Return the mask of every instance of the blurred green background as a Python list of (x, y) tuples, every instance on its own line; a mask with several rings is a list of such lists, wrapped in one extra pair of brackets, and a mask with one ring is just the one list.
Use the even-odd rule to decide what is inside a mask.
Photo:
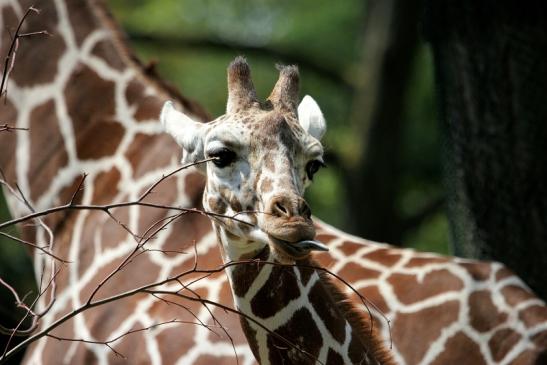
[[(320, 172), (307, 194), (314, 214), (334, 226), (373, 239), (423, 250), (449, 253), (448, 223), (443, 208), (443, 190), (441, 178), (441, 146), (435, 105), (432, 56), (420, 33), (420, 1), (406, 2), (347, 0), (334, 3), (327, 0), (259, 0), (255, 1), (235, 0), (214, 1), (210, 0), (112, 0), (110, 5), (115, 16), (121, 24), (140, 59), (145, 63), (153, 63), (162, 77), (176, 85), (184, 95), (197, 101), (214, 117), (224, 114), (226, 99), (226, 67), (236, 55), (245, 55), (251, 65), (255, 84), (260, 97), (267, 97), (277, 78), (276, 63), (297, 63), (301, 72), (301, 95), (311, 94), (317, 101), (327, 119), (328, 130), (324, 140), (327, 152), (327, 168)], [(383, 176), (375, 176), (374, 181), (395, 185), (385, 205), (392, 207), (391, 222), (386, 222), (385, 236), (374, 231), (373, 238), (361, 230), (359, 219), (348, 219), (364, 210), (370, 215), (383, 209), (383, 205), (372, 206), (363, 201), (355, 208), (348, 207), (353, 197), (346, 179), (369, 167), (366, 154), (373, 143), (393, 146), (393, 153), (376, 156), (376, 164), (397, 162), (395, 166)], [(400, 94), (392, 107), (388, 99), (386, 109), (395, 108), (401, 109), (396, 122), (385, 123), (386, 136), (378, 140), (367, 135), (366, 130), (373, 128), (375, 116), (363, 108), (374, 110), (379, 108), (375, 103), (387, 83)], [(405, 70), (399, 81), (379, 76), (382, 72), (382, 63), (394, 62), (401, 62), (392, 68)], [(392, 231), (401, 232), (393, 238)], [(409, 38), (405, 33), (414, 33)]]
[[(364, 237), (422, 250), (450, 254), (448, 225), (443, 202), (444, 191), (441, 179), (441, 139), (438, 127), (434, 94), (432, 55), (420, 35), (420, 13), (420, 3), (412, 0), (395, 6), (392, 1), (331, 0), (221, 0), (113, 0), (108, 3), (143, 63), (157, 63), (156, 68), (163, 77), (176, 85), (184, 95), (198, 102), (215, 117), (224, 113), (226, 98), (226, 66), (236, 55), (245, 55), (251, 65), (255, 84), (260, 97), (267, 97), (277, 78), (276, 63), (297, 63), (301, 72), (301, 95), (310, 94), (317, 100), (327, 120), (328, 130), (324, 140), (328, 168), (319, 173), (307, 195), (314, 214), (332, 225)], [(0, 238), (0, 277), (7, 278), (23, 293), (32, 289), (31, 263), (23, 248)], [(9, 216), (3, 200), (0, 204), (0, 218), (5, 221)], [(14, 313), (0, 306), (0, 318), (13, 318)], [(370, 198), (360, 190), (367, 188)], [(377, 216), (381, 224), (374, 223)]]

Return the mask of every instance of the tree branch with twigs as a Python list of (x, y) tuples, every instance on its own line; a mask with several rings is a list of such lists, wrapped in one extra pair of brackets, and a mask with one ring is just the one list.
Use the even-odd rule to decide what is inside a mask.
[[(312, 355), (300, 348), (288, 339), (270, 330), (258, 321), (234, 308), (202, 297), (192, 287), (197, 283), (208, 278), (212, 275), (224, 272), (227, 268), (238, 265), (270, 265), (306, 268), (324, 272), (341, 283), (357, 296), (371, 317), (370, 307), (371, 303), (345, 280), (326, 268), (299, 263), (287, 265), (275, 262), (255, 260), (254, 259), (229, 262), (212, 269), (203, 269), (199, 267), (199, 256), (194, 242), (194, 262), (192, 268), (172, 276), (99, 299), (101, 289), (140, 255), (156, 250), (148, 249), (145, 245), (169, 225), (189, 214), (198, 214), (218, 219), (231, 219), (250, 224), (233, 216), (218, 214), (198, 209), (152, 203), (147, 200), (157, 186), (177, 173), (192, 166), (210, 161), (210, 158), (182, 166), (163, 176), (155, 182), (135, 200), (126, 202), (101, 205), (84, 205), (75, 203), (78, 194), (84, 187), (86, 175), (82, 176), (68, 203), (57, 207), (36, 211), (28, 204), (31, 213), (0, 224), (1, 229), (35, 220), (60, 211), (83, 210), (91, 210), (102, 211), (135, 239), (135, 246), (93, 289), (91, 293), (81, 306), (73, 309), (44, 328), (36, 331), (40, 319), (53, 305), (55, 297), (50, 298), (50, 306), (37, 315), (32, 308), (41, 296), (54, 285), (56, 276), (63, 267), (72, 264), (67, 260), (53, 254), (52, 243), (46, 248), (30, 243), (35, 248), (41, 248), (41, 252), (52, 260), (60, 262), (64, 266), (57, 268), (44, 290), (40, 291), (30, 306), (24, 304), (17, 292), (3, 281), (0, 283), (9, 288), (13, 295), (18, 306), (26, 310), (24, 318), (32, 318), (32, 325), (30, 329), (22, 330), (18, 327), (11, 329), (3, 329), (10, 332), (11, 336), (32, 334), (20, 343), (10, 349), (6, 347), (0, 359), (0, 364), (4, 363), (14, 355), (42, 337), (48, 337), (61, 341), (103, 344), (118, 356), (124, 357), (120, 352), (114, 349), (115, 342), (128, 335), (150, 329), (159, 325), (172, 323), (199, 325), (209, 330), (218, 329), (226, 336), (231, 343), (237, 361), (237, 355), (234, 342), (228, 330), (215, 315), (211, 309), (212, 307), (240, 316), (255, 324), (290, 347), (317, 361)], [(95, 307), (122, 300), (140, 294), (146, 294), (166, 303), (176, 305), (194, 317), (195, 322), (183, 321), (175, 319), (159, 324), (129, 331), (117, 337), (101, 341), (81, 338), (68, 338), (56, 335), (53, 330), (78, 315)], [(133, 232), (113, 214), (115, 208), (141, 206), (178, 212), (162, 218), (151, 224), (141, 235)], [(198, 318), (188, 306), (175, 302), (175, 300), (200, 303), (208, 312), (213, 324), (208, 324)], [(9, 192), (17, 194), (19, 199), (28, 203), (21, 190), (10, 187)], [(19, 244), (30, 244), (14, 237)], [(177, 250), (176, 254), (187, 254)], [(0, 183), (7, 185), (3, 178)], [(186, 278), (191, 280), (185, 283)], [(374, 310), (379, 310), (373, 305)]]

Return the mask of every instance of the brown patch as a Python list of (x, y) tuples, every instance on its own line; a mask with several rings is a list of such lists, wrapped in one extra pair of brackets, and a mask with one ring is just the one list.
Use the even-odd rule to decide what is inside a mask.
[[(545, 362), (541, 362), (540, 358), (538, 358), (538, 356), (537, 351), (529, 350), (525, 350), (527, 351), (522, 352), (517, 358), (510, 363), (510, 365), (541, 365), (545, 364)], [(543, 359), (545, 359), (545, 355), (543, 355)]]
[[(17, 51), (15, 66), (9, 77), (20, 87), (49, 83), (53, 81), (57, 75), (57, 65), (60, 58), (66, 50), (66, 46), (62, 37), (58, 34), (57, 25), (57, 16), (55, 12), (54, 6), (43, 6), (43, 10), (40, 6), (41, 14), (36, 14), (32, 13), (26, 18), (23, 32), (29, 31), (46, 30), (52, 35), (50, 36), (39, 35), (20, 39)], [(9, 29), (13, 30), (17, 27), (18, 19), (13, 14), (11, 9), (4, 10), (11, 14), (4, 13), (4, 24), (3, 34), (9, 34), (4, 29)], [(9, 44), (6, 38), (1, 44)], [(7, 54), (7, 50), (1, 54)]]
[(229, 203), (230, 208), (235, 212), (241, 212), (243, 209), (241, 204), (235, 197), (231, 197), (231, 198), (228, 203)]
[(92, 124), (91, 128), (86, 128), (83, 133), (79, 133), (76, 142), (77, 154), (79, 159), (84, 160), (89, 159), (93, 160), (113, 155), (115, 152), (125, 132), (124, 126), (114, 121), (101, 120)]
[(492, 300), (490, 292), (485, 290), (473, 292), (469, 297), (468, 303), (470, 310), (469, 314), (470, 318), (470, 322), (473, 328), (480, 332), (486, 332), (507, 320), (507, 315), (498, 311)]
[(307, 355), (289, 345), (272, 334), (268, 334), (267, 345), (269, 352), (269, 359), (271, 364), (315, 364), (315, 361), (323, 344), (321, 334), (314, 322), (312, 317), (307, 309), (301, 308), (295, 312), (292, 318), (285, 324), (274, 332), (288, 340), (302, 350), (306, 351), (310, 355)]
[(514, 275), (514, 273), (505, 267), (502, 267), (497, 271), (495, 275), (495, 279), (496, 281), (500, 281), (509, 277), (515, 276)]
[(177, 148), (171, 138), (165, 135), (149, 135), (141, 133), (137, 133), (134, 137), (125, 154), (133, 170), (133, 177), (137, 179), (147, 173), (161, 166), (167, 166), (174, 157), (179, 155)]
[[(383, 296), (376, 285), (372, 286), (369, 286), (360, 290), (360, 293), (366, 298), (368, 302), (372, 303), (377, 309), (386, 314), (390, 309), (387, 304)], [(370, 308), (373, 313), (377, 311), (376, 309)], [(385, 322), (384, 318), (381, 320)]]
[[(126, 358), (123, 360), (131, 364), (149, 364), (153, 362), (149, 355), (148, 351), (140, 350), (136, 349), (146, 349), (146, 343), (142, 334), (136, 333), (125, 336), (120, 340), (115, 342), (113, 347)], [(108, 356), (107, 364), (115, 364), (120, 361), (120, 357), (112, 352), (111, 350)], [(138, 323), (131, 328), (135, 330), (145, 327), (140, 323)]]
[[(393, 333), (393, 340), (405, 360), (407, 364), (416, 364), (420, 362), (433, 341), (440, 336), (443, 329), (458, 320), (459, 301), (450, 301), (443, 304), (412, 313), (398, 313), (392, 325)], [(419, 334), (419, 341), (416, 341), (416, 336), (409, 336), (409, 334)], [(465, 361), (460, 364), (465, 364)]]
[(251, 349), (258, 363), (260, 363), (260, 357), (257, 339), (256, 336), (257, 332), (250, 326), (249, 322), (245, 318), (241, 317), (241, 326)]
[(163, 100), (153, 95), (147, 95), (145, 85), (137, 79), (133, 79), (128, 85), (125, 93), (128, 104), (136, 108), (134, 115), (135, 120), (139, 122), (142, 121), (158, 120), (163, 103)]
[(346, 322), (335, 305), (332, 299), (319, 280), (309, 292), (309, 299), (318, 315), (323, 321), (326, 327), (332, 335), (332, 337), (342, 345), (345, 339), (345, 326)]
[(287, 306), (289, 302), (299, 297), (300, 293), (295, 274), (292, 267), (274, 266), (270, 275), (266, 282), (251, 301), (251, 308), (253, 313), (260, 318), (267, 318), (278, 312), (283, 308)]
[(271, 192), (273, 187), (273, 183), (271, 179), (267, 178), (264, 178), (261, 182), (260, 187), (261, 193), (264, 194)]
[(344, 361), (342, 357), (339, 353), (335, 351), (331, 348), (330, 347), (328, 352), (326, 364), (331, 365), (344, 365)]
[(513, 285), (509, 285), (500, 290), (501, 292), (507, 302), (510, 306), (515, 306), (524, 301), (536, 298), (535, 295), (528, 290), (522, 287)]
[(154, 96), (146, 96), (136, 102), (137, 104), (137, 109), (133, 117), (138, 121), (148, 121), (159, 120), (160, 111), (163, 105), (162, 100), (161, 100)]
[(92, 70), (83, 64), (79, 64), (71, 76), (64, 91), (64, 95), (68, 109), (68, 113), (72, 120), (73, 126), (77, 139), (77, 154), (86, 158), (95, 158), (110, 154), (115, 150), (123, 132), (123, 126), (115, 124), (112, 120), (115, 112), (114, 83), (102, 79)]
[(532, 337), (532, 340), (539, 349), (542, 349), (542, 354), (547, 357), (547, 330), (543, 330)]
[(112, 167), (109, 171), (99, 173), (96, 177), (94, 181), (94, 188), (93, 193), (92, 204), (106, 204), (112, 202), (112, 198), (118, 191), (117, 187), (121, 177), (121, 175), (119, 171), (116, 167)]
[(520, 311), (519, 314), (519, 318), (524, 324), (528, 328), (544, 322), (547, 320), (547, 308), (545, 305), (541, 305), (537, 304), (539, 305), (534, 305)]
[[(97, 339), (101, 339), (106, 340), (121, 324), (124, 321), (135, 311), (138, 303), (137, 298), (142, 299), (146, 296), (140, 294), (139, 296), (126, 298), (122, 299), (118, 302), (110, 303), (86, 311), (84, 316), (86, 324), (90, 330), (92, 335)], [(82, 298), (86, 301), (87, 297)], [(94, 286), (98, 285), (97, 281)]]
[(364, 247), (362, 244), (350, 241), (345, 241), (336, 248), (341, 251), (345, 256), (349, 256), (355, 254), (355, 252)]
[(385, 249), (379, 249), (381, 250), (374, 251), (370, 253), (363, 255), (363, 258), (370, 260), (375, 261), (385, 266), (392, 266), (396, 264), (400, 259), (402, 255), (395, 253), (391, 250)]
[(499, 330), (495, 332), (489, 341), (488, 345), (494, 361), (498, 362), (502, 360), (513, 347), (521, 338), (521, 335), (511, 329), (505, 328)]
[(246, 294), (253, 282), (254, 282), (265, 265), (258, 263), (247, 263), (243, 264), (235, 265), (231, 273), (232, 281), (232, 289), (237, 297), (242, 297)]
[(337, 274), (344, 279), (350, 282), (355, 282), (359, 280), (370, 279), (378, 278), (381, 272), (366, 268), (354, 262), (348, 262)]
[(395, 293), (400, 301), (405, 304), (411, 304), (445, 292), (454, 291), (458, 291), (463, 288), (463, 284), (461, 280), (447, 270), (443, 269), (441, 270), (435, 270), (426, 274), (420, 282), (415, 275), (410, 275), (395, 273), (388, 278), (388, 282), (393, 286)]
[[(435, 360), (432, 365), (457, 365), (466, 364), (481, 365), (486, 363), (481, 353), (478, 345), (462, 332), (455, 333), (455, 335), (448, 339), (445, 345), (445, 349)], [(455, 351), (452, 349), (465, 349), (465, 351)]]
[(207, 202), (211, 211), (219, 214), (223, 214), (226, 212), (227, 206), (226, 204), (221, 198), (217, 197), (212, 197), (212, 196), (207, 199)]
[[(265, 156), (264, 163), (265, 168), (270, 171), (273, 172), (275, 171), (275, 167), (272, 155), (271, 154), (267, 154), (269, 155)], [(274, 145), (273, 147), (275, 147)]]
[[(298, 266), (297, 267), (300, 273), (300, 280), (302, 284), (302, 285), (306, 286), (314, 272), (316, 270), (308, 267), (304, 267)], [(310, 263), (306, 261), (305, 264), (307, 265)]]
[(89, 3), (81, 3), (77, 2), (75, 3), (68, 1), (70, 2), (66, 2), (67, 9), (67, 13), (70, 14), (69, 18), (71, 23), (71, 27), (74, 33), (77, 44), (81, 46), (86, 37), (94, 30), (101, 27), (101, 25), (97, 23), (95, 16), (90, 16), (90, 14), (96, 15), (96, 11), (91, 7)]
[(35, 201), (46, 191), (61, 168), (67, 165), (68, 158), (63, 139), (58, 126), (56, 116), (55, 106), (53, 101), (48, 101), (34, 109), (30, 116), (29, 132), (22, 131), (16, 133), (30, 133), (30, 163), (28, 177), (31, 184), (31, 199)]
[[(175, 327), (162, 329), (162, 332), (157, 335), (157, 341), (159, 353), (163, 355), (163, 363), (167, 363), (171, 362), (175, 359), (181, 357), (188, 352), (188, 350), (197, 345), (194, 341), (194, 334), (196, 330), (196, 326), (189, 324), (180, 324)], [(179, 317), (184, 310), (180, 310), (179, 316), (173, 318), (184, 320)], [(173, 307), (173, 305), (168, 306), (166, 305), (163, 307)], [(188, 302), (182, 305), (188, 306)], [(190, 320), (194, 322), (195, 318)]]
[(189, 174), (185, 177), (185, 193), (190, 199), (190, 207), (202, 208), (202, 198), (205, 182), (205, 177), (201, 174), (197, 172)]
[(422, 267), (431, 264), (446, 263), (448, 259), (441, 257), (412, 257), (405, 266), (406, 267), (410, 268), (417, 267)]
[(466, 269), (475, 281), (484, 281), (489, 279), (491, 272), (491, 265), (487, 263), (475, 262), (471, 263), (462, 263), (459, 265)]
[[(316, 237), (316, 239), (322, 242), (326, 243), (338, 238), (338, 237), (327, 233), (319, 232)], [(316, 224), (316, 229), (319, 231), (321, 228), (322, 227)]]
[(112, 68), (116, 70), (120, 71), (124, 70), (127, 66), (123, 62), (119, 56), (117, 51), (113, 45), (111, 40), (103, 40), (96, 43), (91, 53), (93, 55), (103, 60)]

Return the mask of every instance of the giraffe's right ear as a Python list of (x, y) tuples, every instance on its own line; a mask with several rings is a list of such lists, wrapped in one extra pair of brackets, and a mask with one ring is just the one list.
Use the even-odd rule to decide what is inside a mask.
[(326, 130), (326, 122), (320, 109), (318, 105), (314, 99), (310, 96), (306, 95), (302, 100), (297, 109), (299, 122), (303, 129), (309, 134), (320, 141)]
[[(204, 159), (204, 150), (203, 145), (205, 124), (193, 121), (191, 118), (175, 109), (172, 101), (166, 101), (163, 107), (160, 116), (160, 120), (166, 132), (170, 134), (184, 151), (181, 163), (184, 164), (192, 163)], [(205, 164), (200, 164), (199, 167), (205, 169)]]

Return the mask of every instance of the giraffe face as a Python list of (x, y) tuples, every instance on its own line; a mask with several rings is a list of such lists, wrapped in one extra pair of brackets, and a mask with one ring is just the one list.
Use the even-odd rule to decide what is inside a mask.
[(311, 249), (324, 249), (314, 241), (315, 232), (309, 207), (303, 197), (304, 192), (323, 163), (323, 148), (319, 140), (325, 131), (325, 122), (318, 106), (311, 97), (306, 96), (296, 112), (271, 108), (265, 110), (258, 107), (224, 115), (207, 124), (196, 123), (166, 102), (161, 118), (168, 132), (174, 136), (184, 150), (182, 163), (186, 163), (209, 158), (214, 158), (200, 168), (207, 178), (203, 201), (205, 210), (233, 218), (213, 217), (223, 242), (228, 242), (225, 252), (231, 259), (253, 257), (268, 244), (280, 257), (287, 256), (292, 259), (306, 257)]

